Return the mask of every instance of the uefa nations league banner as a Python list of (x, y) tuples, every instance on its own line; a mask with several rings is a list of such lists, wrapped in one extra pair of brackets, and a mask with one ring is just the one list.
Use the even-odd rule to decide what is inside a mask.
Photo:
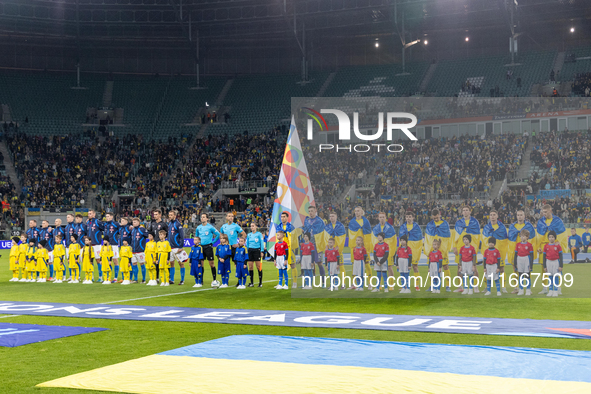
[(575, 321), (485, 318), (400, 315), (289, 311), (164, 307), (92, 304), (73, 304), (30, 302), (8, 302), (0, 301), (0, 314), (8, 314), (129, 320), (156, 321), (198, 322), (298, 327), (314, 327), (427, 332), (544, 337), (567, 338), (584, 338), (591, 339), (591, 321)]

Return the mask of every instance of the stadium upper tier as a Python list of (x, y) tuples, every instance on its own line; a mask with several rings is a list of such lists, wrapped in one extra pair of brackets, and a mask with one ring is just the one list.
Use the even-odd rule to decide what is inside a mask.
[[(547, 81), (553, 66), (556, 52), (549, 51), (547, 52), (531, 52), (520, 55), (515, 62), (516, 66), (505, 66), (511, 63), (510, 57), (506, 55), (482, 57), (444, 61), (438, 63), (427, 89), (428, 92), (433, 92), (442, 97), (461, 96), (468, 96), (472, 94), (471, 90), (462, 92), (462, 86), (468, 81), (480, 89), (480, 93), (475, 95), (482, 97), (491, 97), (490, 91), (497, 88), (505, 97), (514, 96), (526, 97), (531, 95), (531, 89), (534, 84)], [(507, 79), (507, 71), (512, 71), (511, 77)], [(522, 81), (518, 87), (518, 77)]]
[(423, 62), (421, 63), (414, 63), (406, 65), (406, 73), (401, 75), (403, 71), (401, 64), (396, 64), (350, 67), (346, 67), (338, 70), (323, 95), (325, 97), (366, 97), (370, 96), (391, 97), (396, 97), (412, 95), (416, 93), (430, 63)]
[[(94, 77), (85, 79), (84, 83), (85, 89), (70, 89), (76, 85), (76, 74), (61, 74), (34, 72), (9, 72), (3, 71), (0, 75), (0, 103), (9, 105), (12, 119), (19, 122), (21, 130), (34, 134), (43, 134), (47, 135), (76, 133), (82, 131), (81, 124), (85, 122), (87, 108), (100, 106), (102, 99), (105, 82), (104, 78)], [(28, 123), (24, 122), (28, 117)]]
[[(308, 82), (302, 84), (298, 75), (265, 75), (235, 76), (225, 91), (227, 77), (203, 77), (200, 83), (205, 89), (188, 89), (196, 83), (192, 76), (145, 76), (115, 75), (111, 78), (103, 75), (82, 74), (81, 85), (85, 89), (72, 89), (76, 84), (76, 75), (72, 73), (5, 71), (0, 72), (0, 103), (8, 106), (11, 116), (25, 133), (48, 135), (76, 133), (83, 130), (88, 108), (112, 107), (122, 109), (111, 117), (117, 124), (109, 129), (116, 134), (143, 134), (148, 138), (158, 139), (194, 132), (199, 129), (199, 115), (207, 110), (205, 101), (212, 105), (211, 111), (218, 110), (218, 122), (209, 125), (207, 134), (259, 133), (290, 121), (290, 98), (295, 97), (339, 97), (362, 98), (368, 102), (370, 107), (377, 107), (381, 97), (396, 97), (412, 95), (421, 92), (442, 97), (459, 96), (458, 104), (463, 105), (473, 97), (487, 97), (491, 95), (509, 97), (517, 96), (526, 97), (531, 94), (533, 85), (547, 83), (557, 57), (557, 51), (520, 53), (511, 67), (508, 55), (442, 60), (436, 63), (424, 62), (408, 63), (403, 76), (401, 64), (344, 67), (333, 72), (312, 72)], [(576, 53), (577, 62), (564, 62), (558, 80), (572, 80), (576, 74), (591, 71), (591, 48), (580, 48), (566, 53)], [(452, 112), (440, 102), (440, 107), (431, 108), (432, 116), (451, 116)], [(225, 112), (231, 116), (228, 124), (222, 121)], [(223, 90), (223, 96), (219, 107), (216, 102)]]
[(215, 123), (208, 128), (207, 132), (213, 134), (232, 134), (241, 133), (246, 130), (252, 133), (267, 131), (279, 124), (289, 123), (291, 111), (291, 97), (315, 97), (328, 76), (328, 73), (314, 73), (310, 78), (309, 82), (304, 84), (298, 83), (302, 79), (296, 75), (272, 75), (240, 76), (235, 78), (223, 101), (223, 105), (229, 108), (231, 119), (229, 124), (221, 123)]

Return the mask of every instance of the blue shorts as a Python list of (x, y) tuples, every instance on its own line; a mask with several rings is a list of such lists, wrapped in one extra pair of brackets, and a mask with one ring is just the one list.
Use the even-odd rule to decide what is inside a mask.
[(247, 264), (245, 269), (244, 267), (246, 263), (239, 263), (239, 261), (236, 265), (236, 278), (244, 278), (248, 276), (249, 274), (248, 266)]
[(230, 257), (227, 257), (223, 263), (218, 261), (218, 274), (221, 275), (230, 274), (231, 272), (231, 261)]

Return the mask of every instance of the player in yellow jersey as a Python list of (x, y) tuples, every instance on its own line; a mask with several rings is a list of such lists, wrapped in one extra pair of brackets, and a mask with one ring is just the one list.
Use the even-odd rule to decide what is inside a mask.
[(28, 246), (26, 252), (26, 262), (27, 282), (35, 282), (37, 278), (34, 278), (34, 273), (36, 270), (36, 259), (37, 245), (35, 239), (31, 238), (28, 242)]
[(169, 275), (168, 266), (169, 268), (168, 259), (169, 254), (171, 251), (170, 243), (166, 240), (167, 232), (163, 230), (160, 230), (159, 235), (160, 241), (156, 245), (156, 249), (158, 258), (160, 273), (161, 286), (169, 286)]
[(145, 264), (148, 271), (149, 280), (147, 284), (149, 286), (157, 286), (157, 281), (156, 268), (155, 263), (157, 259), (156, 248), (156, 243), (154, 240), (154, 235), (151, 231), (148, 234), (148, 241), (145, 246), (145, 258), (146, 262)]
[(114, 255), (113, 250), (110, 244), (107, 236), (103, 236), (103, 244), (100, 251), (100, 260), (103, 276), (103, 285), (110, 285), (111, 283), (110, 272), (111, 274), (111, 266), (112, 260)]
[(19, 237), (12, 237), (12, 243), (10, 251), (9, 260), (9, 268), (12, 272), (13, 276), (9, 281), (14, 282), (19, 281), (18, 277), (19, 271)]
[(90, 237), (86, 236), (84, 238), (84, 246), (81, 252), (82, 270), (85, 274), (85, 279), (83, 284), (93, 284), (94, 268), (94, 261), (95, 257), (94, 253), (94, 249), (92, 245)]
[(71, 271), (71, 279), (69, 283), (79, 283), (80, 273), (80, 269), (79, 260), (81, 248), (78, 242), (78, 238), (77, 234), (72, 234), (70, 237), (71, 242), (68, 249), (68, 266)]
[(20, 243), (18, 247), (19, 254), (18, 257), (18, 266), (21, 272), (21, 277), (20, 282), (27, 282), (26, 261), (26, 252), (28, 247), (27, 238), (25, 234), (20, 234)]
[(131, 284), (130, 278), (131, 264), (131, 259), (133, 255), (131, 246), (128, 243), (128, 241), (125, 237), (122, 241), (122, 245), (119, 250), (120, 262), (120, 270), (123, 276), (123, 280), (122, 285), (127, 285)]
[(47, 264), (49, 260), (49, 255), (47, 249), (46, 250), (47, 244), (47, 240), (41, 240), (37, 249), (36, 256), (36, 270), (38, 277), (37, 282), (42, 283), (46, 282), (47, 268)]
[(63, 239), (62, 234), (55, 234), (55, 243), (53, 252), (54, 260), (54, 269), (56, 273), (56, 279), (53, 283), (63, 283), (63, 276), (66, 268), (65, 263), (65, 258), (66, 252), (65, 247), (62, 241)]

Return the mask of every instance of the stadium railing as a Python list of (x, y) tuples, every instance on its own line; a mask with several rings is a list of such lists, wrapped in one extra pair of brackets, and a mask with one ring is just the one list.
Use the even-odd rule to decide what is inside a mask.
[(224, 181), (220, 183), (220, 189), (229, 189), (240, 188), (238, 189), (246, 188), (269, 187), (270, 182), (266, 180), (252, 180), (248, 181)]
[(454, 193), (431, 193), (401, 194), (371, 198), (370, 199), (362, 198), (362, 201), (368, 201), (370, 205), (376, 203), (395, 201), (410, 201), (451, 200), (477, 199), (482, 200), (490, 199), (490, 193), (485, 191), (480, 192)]

